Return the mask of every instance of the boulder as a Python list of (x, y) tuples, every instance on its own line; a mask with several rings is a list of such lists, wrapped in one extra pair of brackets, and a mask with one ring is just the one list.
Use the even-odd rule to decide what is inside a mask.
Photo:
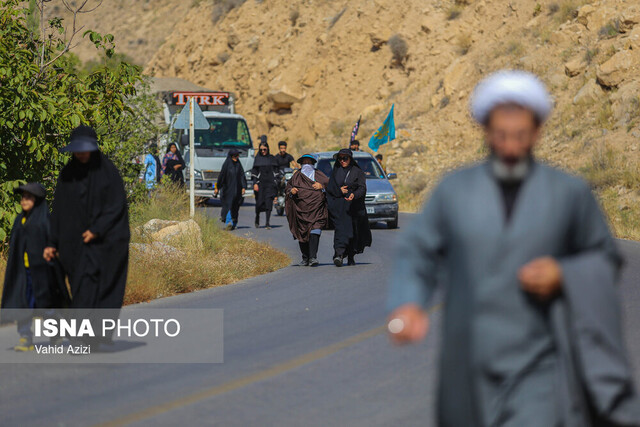
[(282, 75), (280, 75), (272, 80), (269, 86), (268, 99), (273, 105), (271, 110), (291, 109), (293, 104), (301, 102), (305, 96), (303, 91), (299, 83), (287, 81), (284, 80)]
[(602, 89), (595, 80), (591, 79), (580, 89), (576, 95), (573, 100), (573, 104), (588, 103), (596, 101), (604, 95), (604, 91)]
[(202, 237), (202, 233), (200, 227), (194, 220), (190, 219), (176, 224), (165, 227), (154, 233), (150, 236), (153, 241), (160, 242), (170, 246), (175, 246), (189, 248), (194, 248), (199, 250), (203, 248)]
[(157, 219), (152, 219), (142, 226), (141, 232), (145, 235), (150, 235), (157, 232), (162, 229), (170, 226), (178, 224), (178, 221), (172, 221)]
[(149, 244), (134, 243), (130, 244), (130, 249), (132, 252), (136, 252), (146, 256), (162, 259), (171, 258), (178, 258), (183, 257), (185, 253), (172, 246), (170, 246), (160, 242), (153, 242)]
[(622, 32), (626, 32), (632, 29), (637, 25), (640, 24), (640, 6), (635, 5), (628, 8), (621, 14), (619, 19), (620, 25), (620, 29)]
[(616, 87), (627, 78), (628, 78), (640, 61), (640, 53), (632, 50), (624, 50), (618, 52), (604, 63), (599, 66), (597, 72), (597, 79), (600, 84), (607, 87)]
[(631, 115), (636, 115), (640, 106), (640, 81), (631, 81), (620, 86), (616, 92), (611, 95), (612, 108), (612, 112), (616, 122), (622, 122), (626, 124), (628, 122)]
[(470, 71), (471, 71), (469, 66), (466, 62), (462, 60), (464, 58), (457, 58), (445, 71), (445, 75), (443, 81), (444, 94), (448, 97), (452, 96), (457, 89), (461, 82), (466, 81), (469, 77)]
[(640, 25), (637, 25), (628, 35), (624, 41), (624, 49), (640, 50)]
[(565, 64), (565, 72), (567, 76), (572, 77), (576, 76), (582, 73), (586, 69), (588, 65), (585, 59), (583, 54), (579, 56), (575, 57)]
[(599, 32), (601, 28), (608, 24), (617, 17), (617, 9), (606, 7), (595, 7), (591, 5), (585, 5), (579, 9), (577, 18), (578, 22), (586, 27), (590, 32)]

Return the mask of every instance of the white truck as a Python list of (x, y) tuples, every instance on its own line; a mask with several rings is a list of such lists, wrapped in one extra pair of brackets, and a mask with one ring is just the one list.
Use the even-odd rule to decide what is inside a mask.
[[(234, 98), (232, 93), (211, 91), (204, 89), (199, 90), (166, 90), (157, 92), (162, 96), (164, 116), (166, 122), (169, 126), (169, 130), (167, 143), (174, 142), (179, 146), (183, 157), (187, 165), (185, 172), (185, 180), (189, 189), (189, 168), (194, 167), (196, 197), (207, 198), (212, 197), (220, 171), (229, 151), (235, 148), (240, 152), (240, 161), (244, 169), (247, 179), (246, 197), (253, 194), (251, 182), (251, 171), (254, 162), (255, 152), (249, 130), (245, 118), (235, 113)], [(176, 130), (173, 126), (178, 115), (188, 102), (191, 97), (195, 98), (209, 124), (209, 130), (195, 130), (195, 142), (194, 165), (189, 164), (190, 155), (189, 150), (189, 130)]]

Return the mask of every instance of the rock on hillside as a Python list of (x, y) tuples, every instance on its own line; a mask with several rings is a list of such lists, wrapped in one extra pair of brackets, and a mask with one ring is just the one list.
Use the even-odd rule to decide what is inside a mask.
[[(354, 122), (362, 115), (361, 139), (367, 139), (381, 123), (391, 104), (395, 103), (398, 140), (382, 148), (389, 169), (401, 173), (400, 187), (406, 195), (424, 194), (442, 172), (458, 164), (482, 156), (481, 131), (470, 122), (467, 109), (470, 93), (480, 78), (501, 68), (518, 68), (535, 72), (549, 85), (557, 104), (539, 152), (550, 162), (585, 173), (606, 187), (621, 186), (616, 192), (624, 195), (634, 180), (604, 179), (598, 168), (607, 167), (600, 158), (602, 150), (612, 150), (624, 165), (616, 165), (618, 169), (637, 170), (640, 105), (637, 89), (640, 78), (640, 5), (631, 0), (509, 0), (443, 0), (435, 2), (379, 0), (297, 0), (241, 1), (221, 0), (201, 3), (187, 14), (148, 64), (147, 71), (159, 77), (181, 77), (210, 88), (230, 90), (238, 94), (238, 110), (248, 118), (254, 136), (267, 132), (272, 142), (283, 138), (293, 143), (295, 152), (334, 148), (345, 145)], [(415, 207), (422, 197), (404, 197), (405, 206)], [(229, 3), (236, 7), (221, 15), (219, 6)]]

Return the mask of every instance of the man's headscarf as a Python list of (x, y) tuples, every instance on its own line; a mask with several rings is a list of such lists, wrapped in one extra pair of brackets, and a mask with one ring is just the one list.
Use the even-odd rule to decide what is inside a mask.
[(473, 117), (478, 123), (485, 125), (494, 109), (501, 105), (515, 104), (532, 111), (540, 124), (544, 123), (552, 111), (552, 100), (544, 84), (533, 74), (522, 71), (499, 71), (489, 76), (477, 85), (471, 98), (470, 110)]

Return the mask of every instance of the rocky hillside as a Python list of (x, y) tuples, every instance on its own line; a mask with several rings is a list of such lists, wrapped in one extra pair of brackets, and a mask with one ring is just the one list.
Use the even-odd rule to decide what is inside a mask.
[[(442, 172), (483, 155), (481, 130), (472, 124), (468, 112), (469, 96), (477, 81), (495, 69), (518, 68), (534, 72), (547, 83), (557, 102), (538, 154), (553, 163), (583, 174), (595, 185), (619, 235), (640, 239), (640, 147), (640, 3), (636, 0), (404, 0), (196, 0), (192, 2), (154, 0), (152, 9), (145, 1), (105, 0), (104, 5), (126, 3), (148, 9), (145, 20), (163, 6), (185, 12), (171, 17), (177, 24), (163, 26), (158, 39), (166, 39), (146, 67), (150, 74), (162, 77), (181, 77), (208, 88), (234, 91), (238, 96), (238, 110), (248, 118), (254, 136), (267, 132), (271, 141), (288, 140), (296, 153), (345, 146), (353, 123), (362, 115), (361, 140), (366, 140), (381, 123), (391, 105), (395, 104), (398, 139), (382, 148), (389, 170), (397, 171), (404, 208), (416, 209)], [(132, 33), (122, 32), (121, 48), (134, 42), (133, 29), (142, 31), (144, 25), (124, 14)]]
[[(89, 28), (103, 34), (111, 33), (115, 36), (117, 52), (123, 54), (133, 62), (139, 65), (145, 65), (195, 3), (189, 1), (171, 0), (88, 0), (84, 8), (85, 13), (78, 14), (76, 28), (82, 28), (81, 32), (76, 36), (78, 43), (73, 52), (84, 62), (98, 59), (98, 52), (88, 40), (82, 38), (82, 33)], [(55, 16), (63, 18), (65, 26), (71, 28), (73, 20), (73, 15), (61, 0), (46, 0), (45, 15), (46, 19)], [(85, 0), (70, 0), (66, 2), (71, 8), (79, 8)]]

